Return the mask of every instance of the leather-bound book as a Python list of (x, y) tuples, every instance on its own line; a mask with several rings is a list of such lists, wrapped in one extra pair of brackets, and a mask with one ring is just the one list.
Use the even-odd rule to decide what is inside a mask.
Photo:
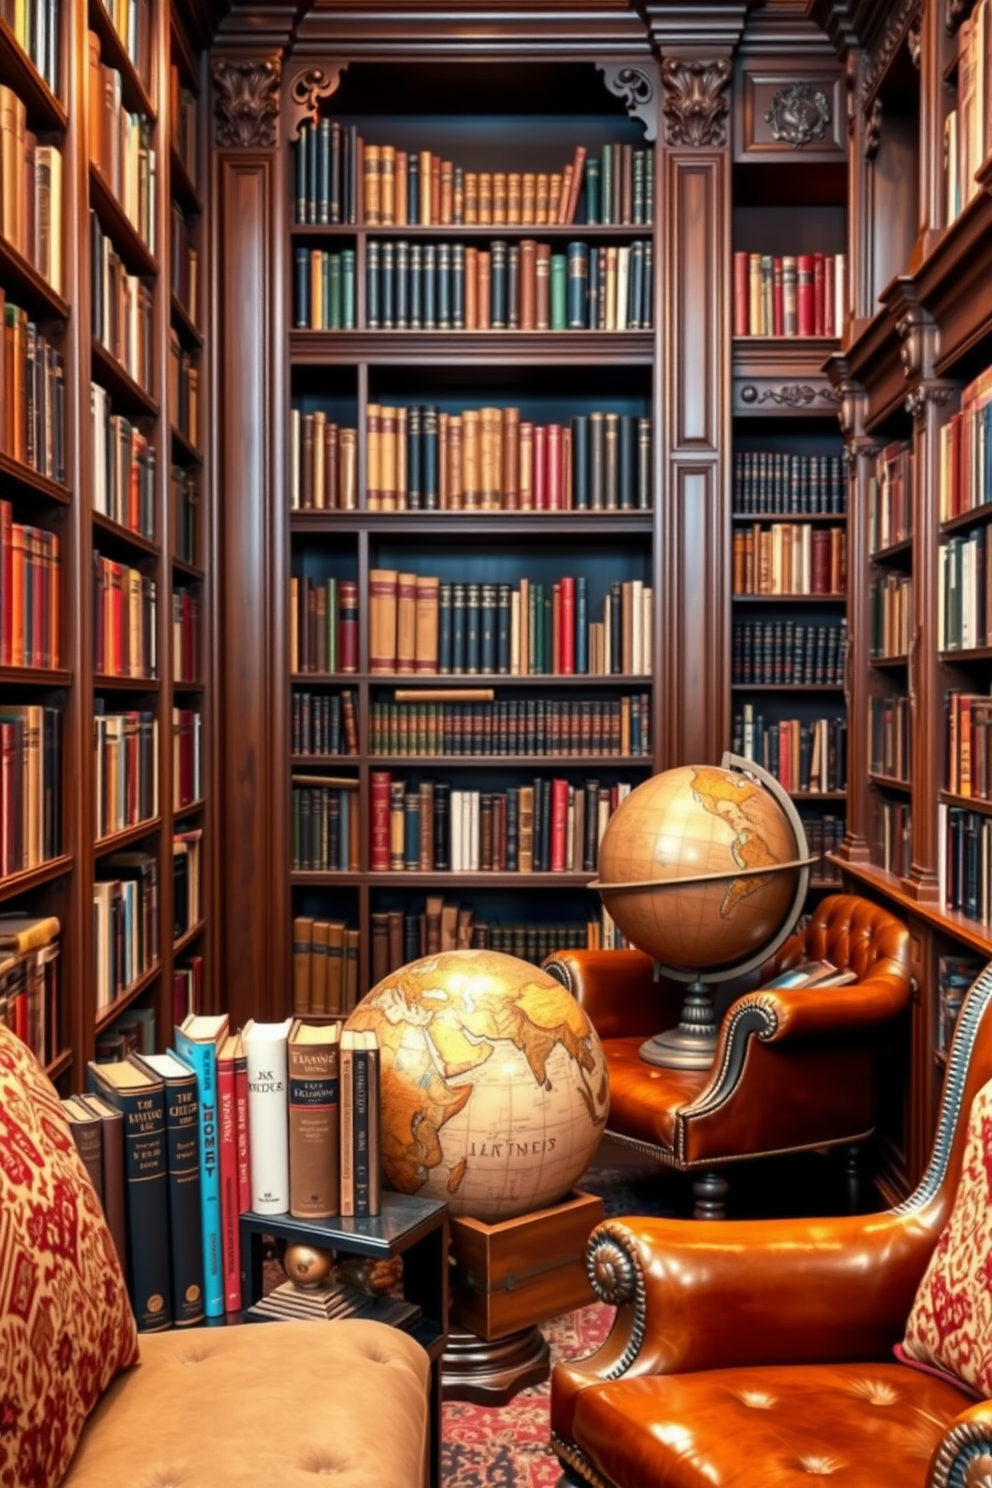
[(560, 424), (549, 424), (546, 430), (546, 503), (548, 511), (559, 511), (565, 509), (567, 504), (565, 500), (563, 430)]
[(490, 251), (479, 249), (477, 255), (477, 314), (479, 331), (491, 329), (492, 319), (492, 256)]
[(432, 154), (431, 159), (430, 182), (430, 202), (431, 222), (436, 225), (441, 223), (441, 162), (440, 157)]
[(304, 1014), (310, 1011), (310, 994), (312, 939), (314, 923), (313, 916), (296, 916), (293, 922), (293, 961), (294, 973), (293, 996), (293, 1006), (295, 1014)]
[(388, 921), (388, 913), (374, 910), (370, 915), (371, 939), (371, 981), (373, 986), (377, 984), (389, 974)]
[(387, 871), (390, 866), (390, 799), (391, 777), (390, 772), (374, 770), (370, 775), (370, 870), (374, 872)]
[(482, 411), (474, 409), (466, 409), (462, 415), (462, 474), (464, 510), (476, 510), (481, 508), (483, 492), (482, 463)]
[(481, 507), (486, 510), (499, 510), (502, 481), (502, 410), (497, 407), (483, 407), (479, 412), (480, 438), (480, 461)]
[(519, 443), (520, 409), (512, 406), (501, 409), (500, 487), (498, 505), (502, 510), (517, 510), (519, 500)]
[(124, 1122), (121, 1110), (95, 1093), (88, 1093), (76, 1097), (100, 1122), (102, 1149), (101, 1179), (102, 1185), (101, 1197), (104, 1211), (122, 1270), (127, 1268), (124, 1133)]
[(493, 207), (494, 203), (493, 188), (493, 176), (491, 172), (479, 172), (478, 177), (478, 221), (480, 225), (491, 225), (493, 221)]
[(343, 510), (355, 510), (357, 505), (357, 430), (349, 428), (341, 428), (338, 432), (338, 487), (340, 494), (339, 506)]
[(508, 244), (504, 241), (495, 241), (491, 244), (490, 257), (491, 291), (491, 309), (490, 320), (492, 329), (506, 329), (509, 323), (508, 306)]
[(535, 425), (533, 432), (533, 510), (544, 511), (548, 509), (547, 502), (548, 473), (547, 466), (547, 427), (542, 425)]
[(563, 173), (559, 172), (550, 173), (548, 184), (548, 204), (546, 221), (550, 224), (556, 224), (559, 219), (559, 211), (562, 194)]
[(522, 178), (520, 172), (509, 172), (507, 176), (507, 203), (506, 220), (508, 224), (519, 225), (522, 220)]
[(439, 503), (439, 429), (438, 408), (432, 404), (422, 407), (421, 418), (422, 491), (422, 508), (426, 510), (437, 510)]
[(814, 254), (804, 254), (797, 257), (797, 334), (801, 336), (811, 336), (815, 334), (814, 265)]
[(638, 418), (637, 423), (637, 510), (650, 510), (653, 506), (653, 439), (652, 422), (650, 418)]
[(434, 793), (434, 868), (440, 871), (448, 871), (451, 865), (450, 840), (450, 821), (451, 787), (449, 782), (436, 781)]
[(372, 674), (391, 673), (397, 671), (397, 643), (398, 593), (399, 575), (395, 570), (371, 569), (369, 575), (370, 610), (369, 669)]
[(567, 325), (569, 329), (585, 329), (587, 322), (587, 310), (589, 259), (588, 246), (580, 241), (568, 244), (567, 257)]
[(395, 971), (404, 964), (404, 941), (403, 914), (402, 910), (387, 911), (387, 939), (389, 972)]
[(339, 1054), (340, 1024), (309, 1024), (295, 1019), (290, 1030), (288, 1042), (288, 1102), (290, 1181), (289, 1212), (296, 1218), (319, 1219), (337, 1215), (339, 1204), (340, 1121), (340, 1075)]
[(456, 330), (466, 329), (466, 249), (463, 243), (455, 243), (451, 250), (451, 327)]
[(326, 982), (325, 1011), (329, 1013), (341, 1013), (344, 1009), (343, 987), (344, 979), (344, 960), (346, 924), (341, 921), (326, 922)]
[(551, 327), (550, 283), (551, 261), (550, 244), (538, 242), (535, 246), (535, 271), (534, 329), (546, 331)]
[(607, 511), (616, 511), (620, 504), (620, 415), (616, 413), (606, 413), (603, 419), (603, 500)]
[(428, 872), (433, 871), (435, 865), (434, 860), (434, 781), (422, 781), (419, 793), (419, 870)]
[(396, 668), (397, 673), (406, 675), (415, 673), (416, 668), (417, 642), (417, 574), (399, 573), (397, 585)]
[(523, 239), (520, 243), (520, 314), (519, 329), (524, 330), (534, 330), (537, 324), (537, 259), (538, 243), (532, 239)]
[(408, 164), (408, 152), (398, 149), (395, 153), (394, 170), (395, 174), (394, 191), (394, 221), (396, 225), (408, 225), (409, 219)]
[(401, 780), (390, 780), (389, 815), (389, 870), (394, 871), (403, 871), (405, 858), (405, 806), (406, 782)]
[(106, 1209), (104, 1198), (102, 1129), (100, 1119), (84, 1102), (81, 1097), (67, 1097), (60, 1101), (63, 1112), (69, 1124), (73, 1140), (85, 1167), (95, 1193), (102, 1206)]
[(589, 507), (593, 510), (604, 510), (606, 505), (606, 455), (605, 442), (606, 416), (602, 412), (594, 411), (589, 414)]
[(446, 510), (464, 510), (463, 441), (463, 415), (450, 415), (447, 422), (445, 447), (442, 453), (442, 467), (445, 472)]
[(397, 424), (395, 408), (384, 406), (380, 410), (379, 492), (380, 499), (379, 504), (381, 510), (392, 511), (397, 509)]

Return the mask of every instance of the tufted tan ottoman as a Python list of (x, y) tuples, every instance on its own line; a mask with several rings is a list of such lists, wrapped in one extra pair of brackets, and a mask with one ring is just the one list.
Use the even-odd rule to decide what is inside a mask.
[(315, 1488), (319, 1480), (333, 1478), (337, 1488), (419, 1488), (426, 1481), (429, 1359), (425, 1351), (405, 1333), (371, 1321), (342, 1321), (330, 1323), (292, 1322), (142, 1334), (139, 1363), (113, 1381), (90, 1416), (61, 1488), (308, 1488)]

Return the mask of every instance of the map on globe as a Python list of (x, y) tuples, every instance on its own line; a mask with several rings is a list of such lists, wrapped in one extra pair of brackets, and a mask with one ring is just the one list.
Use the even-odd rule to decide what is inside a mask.
[(492, 951), (456, 951), (420, 959), (383, 980), (352, 1013), (348, 1026), (375, 1030), (382, 1051), (381, 1150), (383, 1171), (394, 1188), (447, 1200), (453, 1211), (482, 1219), (505, 1219), (561, 1199), (587, 1165), (602, 1135), (608, 1112), (608, 1080), (599, 1041), (581, 1006), (555, 979), (529, 963)]
[[(723, 769), (700, 767), (693, 769), (692, 789), (705, 810), (730, 826), (735, 834), (729, 848), (737, 865), (740, 869), (775, 868), (781, 860), (762, 834), (762, 822), (767, 816), (767, 797), (760, 786), (742, 777), (733, 778)], [(769, 875), (756, 874), (745, 878), (734, 878), (728, 886), (719, 911), (727, 917), (742, 900), (759, 891), (769, 880)]]

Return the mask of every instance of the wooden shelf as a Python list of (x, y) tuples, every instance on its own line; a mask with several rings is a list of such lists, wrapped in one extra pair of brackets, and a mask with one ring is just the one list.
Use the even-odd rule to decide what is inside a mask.
[(203, 345), (203, 336), (197, 327), (189, 312), (173, 291), (170, 296), (170, 309), (173, 326), (179, 331), (181, 343), (193, 349), (200, 349)]
[(182, 935), (174, 940), (173, 947), (173, 956), (177, 956), (183, 953), (193, 941), (205, 931), (206, 925), (206, 920), (201, 918)]
[(45, 688), (58, 688), (71, 686), (74, 674), (68, 669), (59, 669), (28, 667), (0, 667), (0, 683), (16, 686), (33, 686)]
[(507, 872), (456, 872), (448, 870), (431, 872), (411, 871), (358, 872), (342, 871), (327, 872), (293, 871), (290, 876), (291, 883), (298, 886), (341, 885), (351, 887), (366, 885), (373, 887), (393, 888), (402, 885), (419, 888), (462, 886), (480, 888), (522, 888), (526, 890), (541, 888), (586, 888), (597, 876), (595, 872), (535, 872), (529, 873)]
[(32, 497), (63, 505), (70, 503), (71, 496), (67, 487), (41, 474), (7, 454), (0, 452), (0, 477), (3, 481), (4, 495), (8, 495), (10, 485), (14, 486), (16, 492), (27, 494)]
[(426, 357), (435, 365), (518, 365), (524, 360), (531, 364), (603, 367), (653, 365), (654, 331), (603, 332), (583, 331), (327, 331), (293, 330), (290, 334), (290, 361), (292, 366), (352, 365), (358, 361), (374, 365), (407, 365), (422, 367)]
[(289, 227), (291, 239), (341, 238), (348, 240), (390, 238), (407, 239), (414, 241), (497, 240), (526, 238), (574, 241), (593, 240), (617, 242), (650, 238), (653, 231), (653, 224), (633, 225), (573, 224), (404, 224), (387, 226), (367, 224), (293, 224)]
[(946, 650), (939, 653), (940, 661), (951, 664), (965, 662), (972, 662), (992, 660), (992, 646), (953, 650)]
[(910, 554), (913, 547), (913, 541), (912, 536), (899, 540), (882, 548), (871, 551), (868, 556), (871, 563), (886, 562)]
[(161, 550), (158, 542), (123, 526), (110, 516), (94, 510), (92, 514), (93, 526), (100, 532), (113, 538), (115, 543), (128, 549), (139, 558), (144, 557), (159, 557)]
[(986, 502), (941, 523), (938, 530), (942, 535), (955, 533), (982, 524), (992, 518), (992, 502)]
[(120, 993), (112, 1003), (98, 1012), (95, 1025), (97, 1036), (113, 1023), (119, 1015), (149, 988), (161, 972), (161, 965), (159, 961), (131, 983), (129, 987)]
[(776, 604), (819, 603), (846, 604), (847, 597), (845, 593), (817, 594), (791, 594), (787, 595), (745, 594), (736, 593), (731, 596), (734, 603), (746, 602), (751, 603), (771, 603)]
[(939, 801), (953, 807), (959, 807), (983, 815), (992, 815), (992, 801), (969, 796), (964, 796), (941, 789), (938, 794)]
[(835, 791), (789, 791), (790, 798), (794, 801), (798, 801), (804, 803), (822, 801), (834, 802), (846, 800), (847, 795), (846, 789)]
[(202, 679), (198, 680), (194, 680), (175, 678), (173, 680), (173, 692), (203, 692), (205, 684)]
[(140, 823), (96, 840), (95, 845), (95, 856), (101, 857), (128, 847), (159, 830), (162, 824), (161, 816), (156, 815)]
[(796, 693), (813, 694), (840, 694), (844, 692), (844, 683), (762, 683), (732, 683), (731, 692), (762, 692), (792, 694)]
[(39, 320), (53, 319), (68, 321), (70, 313), (68, 303), (48, 283), (33, 265), (4, 237), (0, 234), (0, 281), (8, 297), (16, 301)]
[(111, 238), (126, 267), (132, 273), (152, 278), (158, 275), (158, 261), (140, 235), (137, 229), (127, 216), (96, 164), (91, 161), (89, 167), (90, 199), (102, 228)]
[(887, 790), (908, 795), (912, 792), (912, 781), (888, 776), (882, 773), (869, 771), (867, 778), (873, 784)]
[(0, 18), (0, 81), (10, 87), (26, 105), (29, 127), (35, 130), (65, 131), (68, 121), (64, 106), (52, 91), (16, 38), (12, 28), (5, 19)]
[(608, 676), (583, 674), (563, 675), (529, 675), (525, 676), (478, 674), (410, 675), (398, 674), (338, 673), (290, 673), (292, 684), (326, 684), (352, 687), (361, 682), (400, 688), (482, 688), (507, 686), (536, 687), (635, 687), (643, 691), (652, 685), (653, 677), (649, 674), (612, 674)]
[(93, 680), (94, 691), (120, 691), (144, 693), (158, 692), (160, 688), (160, 678), (151, 679), (138, 677), (124, 677), (107, 674), (95, 673)]
[(992, 928), (970, 919), (958, 911), (941, 908), (937, 905), (916, 899), (905, 890), (902, 880), (896, 875), (871, 864), (851, 863), (834, 855), (827, 857), (846, 875), (885, 896), (906, 915), (914, 917), (988, 958), (992, 958)]
[(205, 578), (205, 571), (201, 568), (173, 554), (171, 562), (175, 573), (202, 583)]
[(45, 1073), (49, 1080), (54, 1081), (70, 1067), (74, 1057), (74, 1052), (71, 1048), (63, 1050), (45, 1066)]
[(178, 822), (199, 813), (205, 809), (205, 803), (203, 799), (198, 800), (173, 809), (173, 821)]
[(99, 0), (89, 0), (88, 12), (90, 25), (100, 38), (101, 62), (119, 72), (122, 80), (121, 90), (124, 107), (130, 112), (147, 115), (153, 123), (157, 113), (148, 90), (128, 54), (126, 46), (118, 34), (109, 14)]
[(155, 419), (159, 406), (150, 393), (139, 385), (123, 366), (97, 339), (93, 338), (91, 344), (94, 379), (110, 392), (116, 411)]
[(908, 655), (900, 655), (896, 656), (878, 657), (869, 658), (869, 666), (874, 669), (891, 670), (903, 669), (907, 667), (909, 660)]
[(173, 140), (169, 143), (170, 194), (179, 204), (186, 215), (199, 216), (203, 213), (203, 204), (200, 194), (181, 157)]
[[(652, 768), (652, 757), (619, 754), (573, 755), (546, 753), (541, 755), (501, 755), (497, 754), (477, 755), (374, 755), (357, 757), (359, 763), (367, 762), (372, 769), (431, 768), (437, 766), (454, 769), (471, 768), (543, 769), (553, 765), (555, 769), (622, 768)], [(294, 757), (293, 761), (303, 763), (305, 758), (311, 763), (324, 762), (323, 757)], [(341, 758), (342, 765), (356, 763), (356, 756)]]
[(731, 521), (736, 524), (757, 525), (809, 523), (816, 524), (829, 524), (835, 526), (847, 525), (847, 512), (831, 513), (799, 513), (793, 512), (759, 513), (751, 513), (733, 512)]
[(62, 877), (73, 869), (74, 860), (71, 854), (62, 854), (34, 867), (0, 879), (0, 901), (6, 901), (28, 892)]
[(298, 510), (290, 513), (290, 528), (293, 533), (309, 534), (349, 532), (367, 529), (374, 533), (416, 535), (431, 539), (439, 535), (456, 534), (534, 536), (540, 535), (601, 538), (605, 535), (651, 534), (655, 515), (650, 511), (569, 511), (549, 512), (489, 511), (350, 512)]

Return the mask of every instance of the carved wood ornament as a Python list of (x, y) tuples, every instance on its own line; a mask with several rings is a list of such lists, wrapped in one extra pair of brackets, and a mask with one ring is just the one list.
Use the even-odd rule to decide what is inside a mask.
[(271, 148), (276, 145), (279, 108), (278, 90), (282, 72), (282, 61), (278, 53), (263, 59), (235, 59), (218, 57), (212, 62), (211, 73), (217, 92), (215, 103), (216, 129), (216, 145), (221, 148)]
[(864, 156), (867, 161), (872, 161), (876, 156), (880, 141), (882, 117), (883, 112), (881, 98), (875, 97), (865, 123), (864, 150)]
[(824, 137), (831, 118), (828, 102), (824, 94), (806, 82), (796, 81), (775, 93), (765, 119), (770, 126), (773, 138), (799, 149)]
[(888, 16), (881, 34), (871, 51), (864, 73), (862, 85), (862, 100), (866, 103), (871, 95), (875, 85), (887, 69), (890, 60), (900, 44), (918, 13), (920, 0), (899, 0)]
[(650, 141), (657, 139), (657, 101), (654, 82), (650, 75), (641, 68), (628, 64), (618, 66), (606, 63), (597, 63), (598, 70), (602, 73), (604, 82), (612, 93), (623, 99), (629, 116), (640, 119), (644, 127), (645, 138)]
[(815, 388), (808, 384), (784, 384), (776, 390), (768, 389), (760, 391), (754, 384), (748, 383), (741, 388), (741, 400), (748, 405), (760, 405), (769, 401), (777, 405), (794, 408), (807, 407), (819, 399), (835, 404), (840, 402), (840, 394), (830, 386)]
[(311, 67), (296, 73), (289, 88), (289, 97), (293, 106), (294, 118), (291, 131), (295, 135), (303, 119), (308, 119), (316, 125), (321, 102), (337, 90), (346, 65), (342, 64), (326, 69), (319, 67)]
[(666, 143), (670, 146), (711, 147), (720, 148), (726, 145), (728, 102), (723, 94), (731, 75), (731, 62), (723, 58), (710, 62), (699, 61), (689, 62), (669, 57), (662, 63), (662, 77), (666, 92), (664, 107), (666, 126)]

